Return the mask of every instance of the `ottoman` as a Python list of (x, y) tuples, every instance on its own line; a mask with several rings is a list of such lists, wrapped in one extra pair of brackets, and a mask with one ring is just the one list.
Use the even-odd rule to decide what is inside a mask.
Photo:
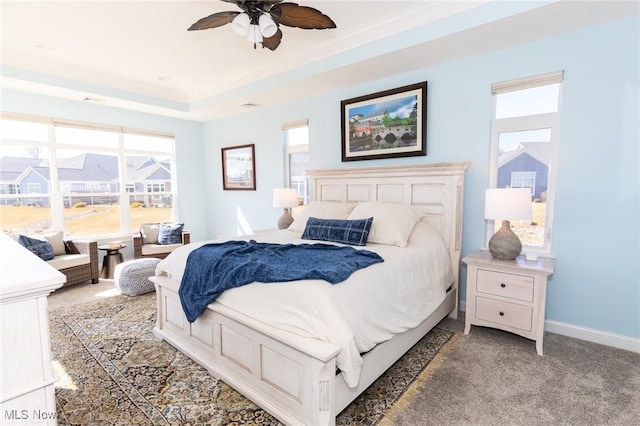
[(114, 281), (115, 285), (121, 293), (130, 296), (141, 295), (155, 290), (155, 285), (148, 279), (155, 275), (155, 271), (156, 265), (162, 260), (154, 258), (145, 258), (143, 259), (137, 259), (126, 261), (117, 265), (114, 274)]

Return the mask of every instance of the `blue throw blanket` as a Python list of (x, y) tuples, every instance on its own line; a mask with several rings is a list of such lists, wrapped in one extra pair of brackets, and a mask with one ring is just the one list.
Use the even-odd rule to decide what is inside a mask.
[(321, 243), (311, 244), (283, 244), (261, 243), (252, 241), (233, 241), (217, 244), (206, 244), (192, 251), (188, 257), (179, 292), (182, 306), (189, 322), (193, 322), (205, 310), (207, 305), (216, 300), (225, 290), (255, 282), (281, 282), (310, 279), (321, 279), (333, 284), (343, 281), (357, 270), (384, 261), (378, 254), (365, 250), (357, 250), (348, 246), (335, 246)]

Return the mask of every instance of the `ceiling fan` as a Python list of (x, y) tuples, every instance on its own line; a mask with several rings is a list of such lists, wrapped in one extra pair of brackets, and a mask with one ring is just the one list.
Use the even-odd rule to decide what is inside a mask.
[(240, 0), (221, 0), (223, 1), (236, 4), (242, 11), (225, 11), (212, 14), (199, 20), (189, 27), (187, 31), (201, 30), (219, 27), (231, 23), (233, 31), (246, 38), (256, 47), (257, 43), (262, 43), (262, 47), (273, 51), (280, 45), (282, 38), (282, 33), (280, 29), (280, 25), (305, 29), (325, 29), (336, 28), (336, 25), (332, 19), (316, 9), (288, 2), (283, 3), (282, 0), (264, 1)]

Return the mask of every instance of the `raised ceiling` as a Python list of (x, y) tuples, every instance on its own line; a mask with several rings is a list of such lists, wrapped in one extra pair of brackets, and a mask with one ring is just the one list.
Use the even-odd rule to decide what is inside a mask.
[(112, 106), (201, 121), (244, 111), (247, 103), (267, 106), (385, 76), (564, 32), (638, 13), (637, 1), (607, 2), (546, 1), (540, 2), (476, 1), (295, 1), (321, 10), (336, 22), (338, 29), (318, 31), (284, 27), (282, 45), (275, 51), (257, 48), (233, 33), (230, 26), (191, 32), (186, 29), (199, 18), (215, 12), (234, 9), (235, 5), (220, 1), (197, 2), (184, 0), (164, 1), (19, 1), (3, 0), (1, 4), (2, 70), (2, 87), (71, 99), (102, 103)]

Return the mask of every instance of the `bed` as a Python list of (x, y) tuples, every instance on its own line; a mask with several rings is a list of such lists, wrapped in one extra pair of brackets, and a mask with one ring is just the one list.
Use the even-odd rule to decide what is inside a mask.
[[(456, 317), (458, 306), (458, 274), (460, 255), (464, 174), (469, 162), (350, 168), (309, 171), (314, 197), (313, 206), (348, 206), (350, 218), (354, 213), (368, 214), (371, 207), (390, 206), (403, 213), (408, 205), (418, 214), (404, 242), (379, 244), (379, 239), (395, 236), (378, 227), (373, 242), (361, 247), (380, 254), (386, 261), (357, 271), (346, 281), (334, 286), (315, 280), (270, 284), (255, 283), (227, 291), (192, 323), (187, 320), (178, 294), (185, 263), (189, 253), (205, 243), (192, 243), (177, 250), (160, 263), (153, 279), (157, 292), (157, 322), (154, 333), (206, 368), (210, 374), (223, 380), (285, 424), (332, 425), (339, 413), (432, 328), (446, 316)], [(235, 239), (297, 244), (311, 241), (300, 239), (300, 225), (295, 222), (289, 230), (267, 232)], [(419, 296), (411, 296), (402, 307), (403, 315), (380, 310), (384, 302), (398, 308), (396, 293), (403, 293), (405, 287), (410, 291), (419, 291)], [(406, 282), (435, 281), (428, 288), (415, 290)], [(394, 291), (383, 297), (380, 292), (393, 285)], [(290, 323), (293, 317), (304, 323)], [(295, 220), (301, 222), (304, 213)]]

